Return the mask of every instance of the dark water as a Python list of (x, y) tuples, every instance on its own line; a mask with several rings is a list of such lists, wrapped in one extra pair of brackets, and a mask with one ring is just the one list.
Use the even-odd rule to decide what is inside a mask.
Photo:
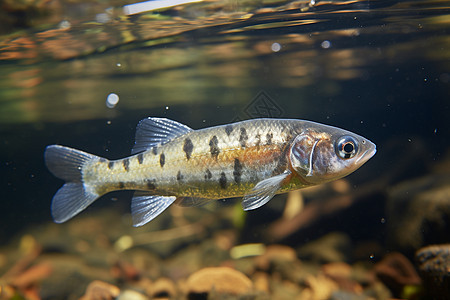
[[(240, 242), (284, 243), (296, 247), (334, 231), (344, 232), (355, 242), (374, 241), (381, 247), (376, 258), (398, 249), (410, 258), (418, 248), (427, 244), (448, 242), (449, 215), (442, 215), (439, 221), (427, 221), (413, 230), (429, 233), (417, 244), (399, 242), (391, 231), (405, 223), (394, 223), (408, 204), (392, 200), (434, 190), (435, 184), (421, 185), (416, 182), (424, 178), (440, 178), (439, 186), (448, 188), (450, 149), (449, 145), (450, 87), (450, 6), (445, 1), (347, 1), (318, 2), (314, 5), (304, 2), (230, 2), (198, 3), (164, 11), (127, 17), (116, 6), (105, 23), (92, 22), (96, 13), (105, 13), (94, 5), (83, 14), (83, 2), (72, 6), (80, 10), (64, 8), (54, 24), (6, 35), (0, 41), (0, 84), (1, 180), (2, 188), (0, 241), (6, 246), (34, 228), (52, 222), (50, 212), (51, 198), (62, 183), (45, 170), (42, 153), (47, 144), (63, 144), (112, 159), (127, 156), (133, 144), (134, 129), (139, 120), (147, 116), (156, 116), (174, 119), (195, 129), (256, 117), (271, 117), (307, 119), (344, 128), (367, 137), (376, 143), (378, 152), (367, 164), (346, 179), (356, 200), (319, 217), (279, 239), (264, 234), (272, 222), (280, 218), (285, 195), (258, 211), (248, 213)], [(128, 217), (130, 194), (116, 194), (121, 201), (112, 202), (105, 196), (82, 214), (93, 216), (110, 207)], [(323, 198), (334, 198), (338, 193), (332, 189), (323, 196), (304, 196), (307, 206)], [(120, 100), (114, 108), (107, 108), (106, 99), (111, 92), (117, 94)], [(62, 19), (69, 20), (70, 27), (62, 30)]]

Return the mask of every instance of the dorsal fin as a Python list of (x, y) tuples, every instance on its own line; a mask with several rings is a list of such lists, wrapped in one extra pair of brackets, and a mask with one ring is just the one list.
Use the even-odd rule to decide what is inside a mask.
[(135, 140), (135, 144), (132, 150), (132, 154), (136, 154), (166, 143), (175, 138), (182, 135), (194, 130), (185, 125), (169, 119), (165, 118), (148, 117), (148, 118), (141, 120), (137, 126)]

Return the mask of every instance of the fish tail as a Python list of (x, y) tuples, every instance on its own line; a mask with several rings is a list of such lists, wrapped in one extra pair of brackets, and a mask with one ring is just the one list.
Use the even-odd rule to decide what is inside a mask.
[(95, 160), (99, 160), (100, 157), (81, 151), (67, 147), (56, 145), (46, 146), (44, 155), (47, 168), (57, 177), (66, 181), (66, 182), (57, 192), (54, 196), (52, 202), (51, 211), (53, 218), (56, 223), (62, 223), (70, 219), (82, 211), (102, 195), (96, 193), (94, 188), (83, 181), (83, 168), (86, 163)]

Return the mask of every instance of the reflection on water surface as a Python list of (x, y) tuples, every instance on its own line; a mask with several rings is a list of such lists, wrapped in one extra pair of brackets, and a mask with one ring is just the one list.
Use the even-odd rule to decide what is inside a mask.
[[(104, 101), (110, 92), (118, 93), (122, 101), (116, 109), (131, 111), (144, 109), (148, 110), (161, 105), (214, 103), (218, 105), (238, 105), (251, 100), (262, 88), (280, 90), (288, 96), (283, 101), (296, 101), (302, 112), (308, 109), (310, 99), (314, 97), (308, 89), (316, 85), (328, 97), (337, 96), (342, 90), (341, 83), (350, 81), (367, 82), (378, 76), (389, 76), (402, 70), (410, 61), (423, 61), (434, 64), (445, 79), (448, 68), (448, 36), (445, 32), (449, 10), (438, 1), (416, 2), (350, 1), (318, 2), (314, 4), (302, 1), (286, 2), (282, 1), (266, 2), (266, 6), (250, 2), (225, 2), (196, 3), (162, 11), (146, 13), (134, 16), (124, 16), (119, 7), (109, 12), (110, 18), (101, 23), (90, 20), (44, 30), (14, 34), (0, 41), (0, 83), (3, 102), (0, 113), (2, 123), (40, 121), (63, 121), (109, 117)], [(381, 69), (380, 65), (390, 66)]]

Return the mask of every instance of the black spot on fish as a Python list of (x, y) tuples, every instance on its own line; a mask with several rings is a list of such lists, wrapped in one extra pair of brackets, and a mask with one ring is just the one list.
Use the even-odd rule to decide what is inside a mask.
[(108, 160), (104, 158), (100, 158), (99, 161), (102, 163), (106, 163)]
[(108, 169), (111, 169), (109, 170), (113, 169), (115, 162), (111, 161), (108, 163)]
[(157, 147), (152, 147), (152, 153), (155, 155), (157, 155), (158, 151), (157, 153)]
[(259, 146), (261, 142), (261, 136), (259, 133), (255, 136), (256, 142), (256, 146)]
[(272, 143), (273, 133), (267, 133), (266, 136), (266, 145), (271, 145)]
[(242, 164), (241, 164), (239, 159), (237, 158), (235, 158), (234, 163), (234, 168), (233, 173), (235, 182), (238, 184), (241, 182), (242, 170), (243, 169)]
[(125, 158), (127, 159), (123, 159), (122, 162), (124, 168), (127, 173), (129, 170), (129, 159)]
[(218, 140), (217, 136), (214, 135), (211, 139), (209, 143), (211, 156), (217, 159), (218, 155), (220, 152), (220, 150), (218, 146)]
[(247, 132), (245, 128), (241, 127), (240, 130), (240, 132), (239, 141), (242, 147), (246, 147), (246, 143), (248, 139), (248, 137)]
[(184, 142), (183, 149), (184, 153), (185, 152), (187, 160), (189, 160), (193, 151), (193, 147), (194, 147), (192, 142), (190, 138), (186, 138)]
[(207, 180), (208, 180), (212, 178), (212, 174), (209, 169), (206, 169), (204, 177), (206, 181)]
[(120, 189), (124, 189), (125, 185), (123, 182), (118, 182), (118, 188)]
[(146, 183), (148, 189), (150, 190), (154, 190), (156, 189), (155, 180), (147, 180)]
[(230, 135), (233, 130), (233, 126), (231, 125), (226, 125), (225, 127), (225, 131), (228, 136)]
[(219, 184), (222, 189), (226, 189), (227, 185), (227, 180), (226, 176), (224, 172), (223, 171), (220, 175), (219, 182)]
[(143, 164), (144, 158), (144, 157), (143, 153), (141, 153), (137, 155), (138, 162), (139, 164)]
[(177, 178), (176, 176), (177, 181), (180, 181), (184, 179), (184, 176), (182, 175), (180, 169), (177, 174)]
[(160, 165), (162, 169), (165, 163), (165, 157), (164, 153), (161, 153), (160, 158)]

